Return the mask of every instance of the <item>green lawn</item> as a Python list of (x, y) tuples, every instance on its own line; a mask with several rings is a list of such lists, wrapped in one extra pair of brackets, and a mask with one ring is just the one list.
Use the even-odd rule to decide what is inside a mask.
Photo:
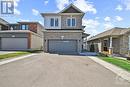
[(101, 59), (105, 61), (113, 64), (124, 69), (128, 71), (130, 71), (130, 61), (116, 58), (110, 57), (100, 57)]
[(32, 53), (30, 52), (19, 51), (19, 52), (12, 53), (6, 54), (2, 54), (0, 55), (0, 59), (10, 58), (15, 57), (21, 56), (24, 55)]

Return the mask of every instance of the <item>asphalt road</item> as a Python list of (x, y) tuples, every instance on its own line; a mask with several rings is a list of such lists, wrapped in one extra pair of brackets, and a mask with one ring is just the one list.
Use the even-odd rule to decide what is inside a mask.
[(85, 56), (79, 56), (65, 55), (61, 55), (47, 54), (41, 53), (41, 54), (33, 56), (33, 57), (23, 59), (0, 66), (0, 87), (130, 87), (130, 83), (120, 78), (112, 72), (108, 70), (102, 66), (96, 63), (90, 59)]

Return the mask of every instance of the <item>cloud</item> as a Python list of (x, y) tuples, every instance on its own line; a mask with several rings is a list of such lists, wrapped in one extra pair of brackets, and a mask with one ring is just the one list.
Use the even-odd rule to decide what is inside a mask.
[(30, 20), (20, 19), (21, 22), (30, 22)]
[(44, 25), (44, 22), (40, 21), (38, 22), (42, 25)]
[(13, 0), (14, 2), (14, 6), (17, 7), (18, 7), (18, 2), (19, 4), (20, 0)]
[(74, 3), (78, 8), (85, 12), (93, 12), (91, 13), (96, 14), (97, 12), (96, 8), (94, 8), (94, 5), (92, 3), (85, 0), (75, 0)]
[(108, 30), (114, 27), (114, 25), (110, 22), (108, 22), (104, 24), (105, 31), (106, 30)]
[(76, 6), (81, 10), (84, 12), (92, 12), (94, 14), (98, 13), (97, 12), (97, 11), (93, 4), (91, 4), (93, 3), (85, 0), (56, 0), (57, 6), (58, 9), (61, 10), (65, 7), (67, 6), (65, 5), (70, 5), (68, 4), (72, 3)]
[(86, 33), (88, 33), (92, 35), (97, 35), (95, 34), (99, 33), (97, 29), (98, 26), (99, 28), (100, 23), (96, 20), (90, 19), (86, 20), (88, 19), (83, 19), (83, 25), (86, 26), (85, 29)]
[(19, 10), (15, 8), (14, 10), (14, 14), (17, 16), (19, 16), (21, 13)]
[(21, 1), (19, 0), (11, 0), (14, 1), (14, 14), (17, 16), (21, 15), (21, 12), (17, 9), (18, 5), (18, 3)]
[(115, 7), (115, 10), (120, 11), (124, 10), (122, 9), (124, 8), (120, 5), (117, 5), (116, 9)]
[(111, 18), (107, 16), (107, 17), (104, 18), (104, 21), (108, 22), (111, 21)]
[(49, 0), (45, 0), (44, 3), (44, 5), (47, 5), (49, 2)]
[(65, 9), (63, 8), (67, 5), (69, 5), (69, 0), (56, 0), (58, 10), (59, 9), (60, 10)]
[(118, 21), (122, 21), (124, 19), (122, 17), (118, 16), (116, 16), (116, 20)]
[(130, 10), (130, 0), (121, 0), (124, 5), (125, 5), (126, 9), (126, 10)]
[(95, 17), (96, 20), (100, 19), (100, 17)]
[(36, 16), (39, 15), (39, 11), (35, 9), (32, 9), (32, 14)]

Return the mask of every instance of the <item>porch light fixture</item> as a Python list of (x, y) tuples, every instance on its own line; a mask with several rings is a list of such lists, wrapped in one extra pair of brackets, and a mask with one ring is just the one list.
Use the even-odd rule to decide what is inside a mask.
[(15, 35), (12, 35), (12, 37), (15, 37)]
[(64, 38), (64, 36), (61, 36), (62, 41)]

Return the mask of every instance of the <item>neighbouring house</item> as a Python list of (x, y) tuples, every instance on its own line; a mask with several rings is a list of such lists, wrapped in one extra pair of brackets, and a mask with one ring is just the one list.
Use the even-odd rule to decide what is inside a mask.
[(0, 30), (4, 29), (7, 30), (8, 30), (8, 22), (4, 20), (1, 18), (0, 19)]
[(15, 24), (11, 24), (2, 19), (0, 19), (0, 50), (39, 50), (43, 49), (43, 29), (44, 29), (42, 25), (37, 22), (19, 22)]
[(44, 29), (45, 27), (44, 36), (44, 50), (45, 52), (56, 53), (80, 53), (83, 49), (83, 42), (84, 38), (85, 38), (90, 35), (88, 34), (84, 33), (84, 26), (82, 26), (82, 19), (85, 13), (83, 12), (75, 6), (72, 4), (71, 4), (64, 9), (58, 13), (41, 13), (41, 14), (44, 18)]
[(119, 54), (123, 56), (129, 56), (130, 54), (130, 28), (123, 28), (115, 27), (115, 28), (108, 30), (92, 37), (88, 39), (87, 43), (88, 45), (88, 49), (89, 51), (102, 52), (107, 52), (111, 53), (108, 51), (112, 50), (110, 51), (115, 54)]

